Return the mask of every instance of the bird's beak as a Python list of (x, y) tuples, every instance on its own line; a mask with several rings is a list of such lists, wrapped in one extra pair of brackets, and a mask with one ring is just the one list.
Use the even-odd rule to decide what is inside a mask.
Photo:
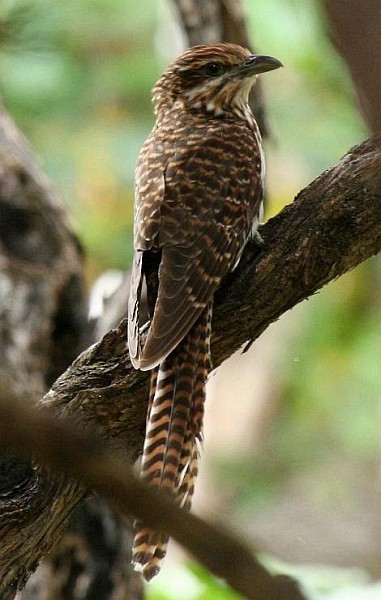
[(248, 77), (283, 67), (283, 64), (277, 59), (273, 57), (265, 55), (252, 55), (243, 63), (238, 66), (237, 67), (234, 73), (235, 76), (243, 77)]

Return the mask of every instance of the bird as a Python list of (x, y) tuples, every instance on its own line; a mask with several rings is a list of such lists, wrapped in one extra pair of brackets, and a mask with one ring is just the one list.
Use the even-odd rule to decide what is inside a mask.
[[(195, 46), (187, 50), (166, 69), (151, 92), (156, 121), (140, 152), (135, 173), (134, 252), (128, 310), (128, 343), (131, 362), (134, 368), (151, 372), (145, 439), (141, 464), (141, 476), (147, 483), (168, 493), (178, 505), (190, 510), (203, 438), (202, 430), (206, 381), (212, 366), (210, 347), (214, 293), (226, 276), (236, 268), (248, 240), (253, 238), (261, 242), (257, 229), (262, 217), (265, 167), (260, 131), (248, 103), (248, 95), (259, 74), (279, 68), (283, 64), (272, 56), (253, 54), (247, 49), (231, 42)], [(131, 563), (148, 581), (158, 573), (166, 552), (168, 534), (151, 529), (140, 522), (136, 524)], [(149, 320), (145, 325), (140, 321), (142, 289), (147, 293)]]

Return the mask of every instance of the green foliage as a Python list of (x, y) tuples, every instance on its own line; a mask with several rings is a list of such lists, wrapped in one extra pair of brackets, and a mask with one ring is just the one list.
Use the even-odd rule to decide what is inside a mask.
[(310, 300), (309, 317), (303, 336), (293, 349), (285, 375), (283, 395), (289, 401), (284, 406), (284, 419), (278, 431), (274, 433), (278, 453), (291, 458), (295, 453), (295, 439), (304, 449), (302, 457), (293, 456), (299, 465), (322, 460), (322, 450), (326, 456), (339, 452), (355, 460), (359, 458), (369, 460), (374, 457), (378, 447), (379, 429), (377, 417), (379, 400), (379, 372), (377, 355), (380, 344), (378, 317), (374, 310), (374, 295), (369, 293), (372, 289), (377, 265), (373, 262), (347, 275), (328, 287), (319, 295)]
[(181, 596), (181, 600), (241, 600), (242, 596), (234, 592), (222, 581), (212, 576), (209, 572), (198, 565), (189, 562), (186, 566), (171, 567), (171, 568), (164, 567), (162, 575), (146, 587), (147, 600), (178, 600)]

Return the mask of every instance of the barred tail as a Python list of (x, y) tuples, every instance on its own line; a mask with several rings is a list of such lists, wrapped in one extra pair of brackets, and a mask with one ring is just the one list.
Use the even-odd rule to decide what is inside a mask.
[[(176, 503), (190, 510), (194, 486), (198, 471), (198, 463), (202, 439), (202, 427), (205, 397), (205, 382), (210, 369), (210, 346), (212, 303), (210, 303), (179, 346), (151, 373), (151, 390), (142, 465), (142, 476), (151, 485), (163, 488), (174, 494)], [(134, 539), (132, 561), (148, 581), (160, 571), (160, 564), (166, 553), (168, 535), (146, 528), (140, 522)]]

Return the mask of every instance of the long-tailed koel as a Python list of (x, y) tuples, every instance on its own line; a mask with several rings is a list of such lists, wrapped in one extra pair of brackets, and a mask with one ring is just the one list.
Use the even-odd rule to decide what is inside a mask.
[[(237, 265), (248, 238), (256, 234), (263, 204), (264, 166), (262, 143), (257, 124), (248, 104), (248, 94), (258, 74), (279, 68), (282, 64), (271, 56), (253, 55), (248, 50), (233, 44), (218, 44), (192, 47), (167, 68), (153, 89), (153, 101), (157, 122), (140, 152), (136, 172), (134, 243), (135, 253), (129, 305), (128, 339), (131, 361), (135, 368), (152, 371), (146, 432), (142, 463), (142, 476), (152, 485), (168, 490), (179, 504), (189, 508), (197, 474), (205, 397), (205, 383), (211, 367), (210, 345), (213, 296), (222, 279)], [(165, 554), (168, 536), (139, 524), (133, 545), (133, 562), (148, 580), (155, 575)], [(143, 335), (139, 318), (139, 308), (143, 279), (146, 283), (150, 323), (148, 329)]]

